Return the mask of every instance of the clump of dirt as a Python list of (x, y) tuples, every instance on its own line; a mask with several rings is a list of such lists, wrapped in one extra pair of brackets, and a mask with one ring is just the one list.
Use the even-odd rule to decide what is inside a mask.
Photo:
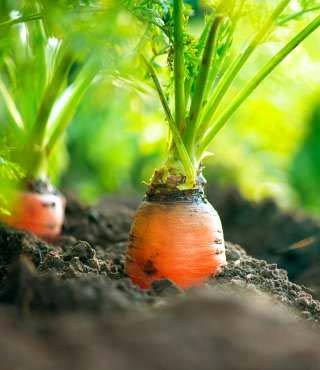
[(104, 250), (100, 245), (94, 246), (85, 241), (80, 241), (70, 236), (65, 236), (55, 245), (49, 245), (27, 233), (15, 231), (0, 225), (0, 269), (1, 273), (0, 288), (0, 302), (15, 304), (20, 308), (24, 308), (27, 304), (28, 309), (56, 312), (72, 310), (85, 310), (96, 311), (109, 310), (109, 306), (115, 310), (125, 306), (132, 306), (131, 302), (138, 304), (148, 303), (152, 302), (154, 293), (143, 291), (132, 285), (124, 272), (124, 248), (118, 248), (116, 243), (114, 250), (110, 253), (110, 246)]
[(228, 244), (227, 253), (228, 264), (216, 278), (212, 282), (212, 284), (229, 284), (237, 286), (257, 292), (265, 292), (276, 300), (296, 310), (300, 315), (309, 320), (319, 322), (320, 318), (320, 302), (313, 298), (311, 290), (303, 286), (298, 285), (289, 281), (287, 271), (278, 268), (276, 264), (268, 264), (266, 261), (253, 258), (247, 255), (242, 248), (236, 245)]
[(311, 288), (316, 296), (320, 298), (320, 221), (294, 212), (290, 213), (282, 211), (271, 198), (258, 203), (248, 201), (234, 188), (221, 189), (211, 185), (207, 190), (208, 198), (217, 210), (222, 220), (226, 239), (234, 243), (239, 243), (251, 255), (277, 264), (288, 271), (289, 278), (297, 283), (306, 285)]

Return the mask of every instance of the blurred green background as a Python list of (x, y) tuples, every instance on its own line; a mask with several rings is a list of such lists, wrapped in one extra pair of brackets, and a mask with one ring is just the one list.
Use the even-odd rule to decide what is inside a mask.
[[(257, 200), (270, 196), (276, 199), (279, 204), (286, 208), (302, 208), (307, 212), (317, 215), (320, 210), (320, 198), (319, 194), (320, 176), (320, 32), (315, 32), (257, 90), (218, 136), (211, 148), (212, 155), (206, 162), (205, 176), (210, 184), (231, 185), (238, 187), (243, 194), (250, 199)], [(155, 93), (143, 93), (129, 87), (119, 79), (113, 77), (120, 68), (132, 68), (130, 52), (132, 45), (125, 45), (121, 52), (129, 66), (115, 66), (112, 76), (108, 75), (90, 88), (66, 135), (66, 149), (60, 157), (61, 175), (56, 178), (61, 188), (70, 189), (86, 201), (93, 201), (107, 192), (142, 196), (145, 189), (143, 182), (150, 178), (155, 167), (160, 165), (165, 153), (167, 132), (160, 106)], [(233, 95), (264, 61), (267, 51), (278, 49), (282, 42), (282, 33), (291, 33), (287, 28), (274, 35), (272, 40), (260, 47), (258, 55), (252, 60), (236, 82), (232, 91)], [(188, 1), (196, 9), (192, 25), (193, 31), (197, 33), (199, 25), (202, 21), (203, 9), (198, 1)], [(132, 27), (132, 21), (121, 12), (117, 21), (130, 32), (139, 32)], [(299, 29), (305, 23), (305, 19), (292, 23), (291, 29)]]
[[(219, 135), (211, 148), (213, 155), (207, 160), (205, 173), (209, 183), (237, 186), (246, 197), (256, 200), (269, 196), (273, 197), (283, 206), (289, 208), (302, 208), (316, 214), (320, 209), (320, 111), (320, 33), (316, 32), (283, 63), (272, 75), (253, 95)], [(86, 200), (92, 200), (106, 192), (135, 193), (142, 193), (145, 188), (143, 181), (147, 181), (152, 174), (154, 167), (159, 165), (164, 156), (166, 131), (160, 106), (155, 96), (140, 95), (112, 84), (105, 84), (91, 90), (69, 130), (68, 145), (71, 165), (61, 178), (61, 185), (73, 188)], [(274, 42), (262, 46), (259, 54), (242, 75), (238, 87), (265, 60), (264, 55), (270, 48), (277, 47), (280, 41), (275, 38)], [(192, 1), (200, 17), (200, 5), (197, 1)], [(302, 22), (295, 22), (294, 27), (300, 28)], [(194, 24), (195, 30), (199, 20), (195, 19)]]

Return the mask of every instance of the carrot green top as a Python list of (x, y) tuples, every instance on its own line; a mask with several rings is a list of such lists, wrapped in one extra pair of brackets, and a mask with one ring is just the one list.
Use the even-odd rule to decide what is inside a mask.
[[(147, 22), (140, 49), (144, 63), (156, 89), (169, 127), (171, 142), (167, 164), (159, 170), (153, 180), (165, 184), (171, 176), (177, 178), (177, 188), (182, 189), (191, 189), (197, 187), (197, 177), (201, 171), (201, 162), (207, 154), (208, 147), (218, 133), (242, 104), (261, 83), (302, 41), (320, 26), (320, 5), (311, 0), (300, 1), (301, 9), (292, 11), (290, 6), (291, 0), (282, 0), (259, 3), (259, 8), (250, 0), (207, 0), (209, 13), (202, 31), (198, 38), (193, 37), (187, 30), (191, 12), (190, 6), (186, 5), (183, 0), (163, 1), (137, 1), (123, 0), (124, 4), (137, 16)], [(267, 61), (247, 83), (237, 95), (225, 102), (222, 109), (221, 104), (235, 79), (261, 43), (265, 42), (272, 31), (277, 27), (284, 27), (291, 21), (308, 14), (317, 13), (314, 19), (301, 30)], [(263, 12), (263, 16), (258, 13), (259, 23), (238, 54), (231, 53), (233, 44), (245, 21), (253, 12)], [(158, 61), (164, 54), (168, 57), (165, 69), (169, 70), (170, 80), (165, 82), (167, 87), (173, 81), (171, 90), (162, 86), (163, 69)], [(151, 48), (145, 47), (149, 43)]]
[[(84, 94), (99, 71), (98, 64), (88, 57), (84, 63), (78, 63), (79, 57), (65, 40), (54, 35), (49, 32), (44, 13), (40, 2), (36, 1), (23, 9), (26, 14), (17, 11), (11, 19), (0, 23), (0, 31), (2, 35), (8, 34), (7, 47), (1, 48), (0, 63), (0, 98), (8, 117), (8, 124), (1, 127), (1, 139), (13, 140), (8, 144), (14, 147), (13, 162), (7, 161), (7, 170), (11, 169), (13, 164), (18, 165), (22, 172), (24, 177), (36, 179), (43, 176), (47, 177), (47, 166), (49, 157), (71, 120)], [(70, 68), (77, 64), (76, 72), (70, 77)], [(7, 174), (6, 178), (13, 178)]]

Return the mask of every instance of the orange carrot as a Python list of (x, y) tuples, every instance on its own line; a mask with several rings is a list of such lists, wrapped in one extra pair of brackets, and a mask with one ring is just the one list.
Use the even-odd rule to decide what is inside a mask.
[(149, 288), (154, 280), (169, 279), (182, 288), (188, 288), (199, 285), (207, 280), (209, 276), (216, 274), (221, 266), (226, 263), (223, 233), (220, 218), (209, 202), (203, 200), (199, 202), (172, 201), (168, 202), (158, 201), (144, 201), (136, 213), (130, 234), (126, 265), (126, 270), (132, 281), (142, 288)]
[(49, 240), (56, 239), (60, 234), (64, 218), (65, 199), (62, 195), (52, 194), (42, 194), (34, 192), (21, 192), (14, 203), (15, 205), (11, 211), (11, 215), (9, 216), (2, 217), (3, 221), (10, 226), (19, 229), (32, 232), (39, 237)]

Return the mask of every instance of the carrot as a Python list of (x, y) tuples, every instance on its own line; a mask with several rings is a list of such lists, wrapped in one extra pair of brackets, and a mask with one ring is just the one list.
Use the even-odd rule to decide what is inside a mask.
[[(21, 19), (15, 23), (24, 22), (25, 35), (22, 35), (20, 27), (12, 27), (8, 41), (8, 48), (1, 49), (1, 61), (6, 60), (10, 64), (0, 63), (0, 101), (3, 120), (9, 123), (5, 125), (0, 125), (1, 150), (6, 160), (1, 159), (1, 177), (10, 183), (9, 187), (21, 189), (13, 208), (0, 207), (0, 213), (9, 212), (10, 216), (2, 216), (2, 220), (16, 228), (30, 231), (40, 237), (51, 239), (58, 237), (63, 223), (65, 202), (63, 197), (53, 192), (49, 183), (49, 173), (58, 173), (52, 169), (52, 157), (86, 92), (101, 69), (100, 60), (91, 54), (78, 63), (79, 55), (84, 56), (83, 51), (79, 54), (78, 49), (73, 47), (68, 36), (62, 40), (55, 38), (44, 14), (28, 20), (26, 9), (38, 13), (40, 5), (36, 2), (30, 2), (29, 6), (21, 8)], [(0, 197), (8, 204), (9, 197), (2, 193), (1, 185)], [(76, 72), (70, 75), (70, 69), (77, 63)], [(14, 40), (14, 47), (10, 46), (9, 40)], [(42, 189), (32, 187), (41, 183)], [(7, 171), (2, 171), (5, 163)], [(15, 24), (8, 21), (7, 26)], [(8, 64), (11, 71), (8, 76)]]
[(21, 192), (18, 196), (11, 211), (11, 216), (2, 216), (2, 220), (8, 225), (14, 228), (32, 232), (39, 237), (49, 240), (55, 239), (60, 235), (61, 229), (64, 219), (65, 200), (63, 196), (58, 194), (42, 194), (34, 192)]
[(208, 201), (200, 199), (187, 201), (182, 200), (156, 201), (144, 201), (136, 213), (130, 234), (126, 266), (127, 272), (133, 282), (143, 288), (149, 288), (154, 280), (169, 279), (182, 288), (188, 288), (199, 285), (206, 281), (208, 277), (217, 273), (222, 265), (226, 263), (223, 234), (220, 217)]
[[(135, 217), (131, 231), (126, 263), (126, 270), (133, 282), (144, 288), (149, 288), (154, 280), (166, 278), (172, 280), (179, 286), (186, 288), (201, 284), (211, 275), (216, 274), (220, 267), (226, 262), (222, 229), (219, 217), (203, 195), (202, 163), (213, 140), (233, 115), (255, 90), (292, 51), (312, 33), (320, 27), (320, 15), (318, 15), (268, 60), (247, 83), (236, 96), (232, 96), (226, 101), (226, 96), (238, 75), (258, 47), (276, 27), (297, 18), (299, 13), (283, 18), (283, 13), (291, 0), (280, 0), (262, 21), (239, 54), (231, 50), (233, 41), (242, 31), (239, 27), (239, 19), (246, 14), (246, 2), (229, 2), (219, 1), (212, 4), (212, 13), (207, 16), (205, 26), (198, 40), (188, 33), (188, 18), (184, 0), (174, 0), (162, 7), (150, 1), (146, 6), (148, 11), (141, 12), (141, 6), (134, 6), (129, 9), (141, 20), (149, 22), (148, 31), (144, 36), (139, 49), (143, 53), (142, 60), (157, 92), (169, 130), (169, 142), (166, 162), (154, 172), (147, 195), (147, 200), (143, 202)], [(163, 63), (163, 53), (158, 50), (168, 51), (167, 58), (168, 63)], [(166, 75), (165, 86), (165, 90), (162, 83)]]

